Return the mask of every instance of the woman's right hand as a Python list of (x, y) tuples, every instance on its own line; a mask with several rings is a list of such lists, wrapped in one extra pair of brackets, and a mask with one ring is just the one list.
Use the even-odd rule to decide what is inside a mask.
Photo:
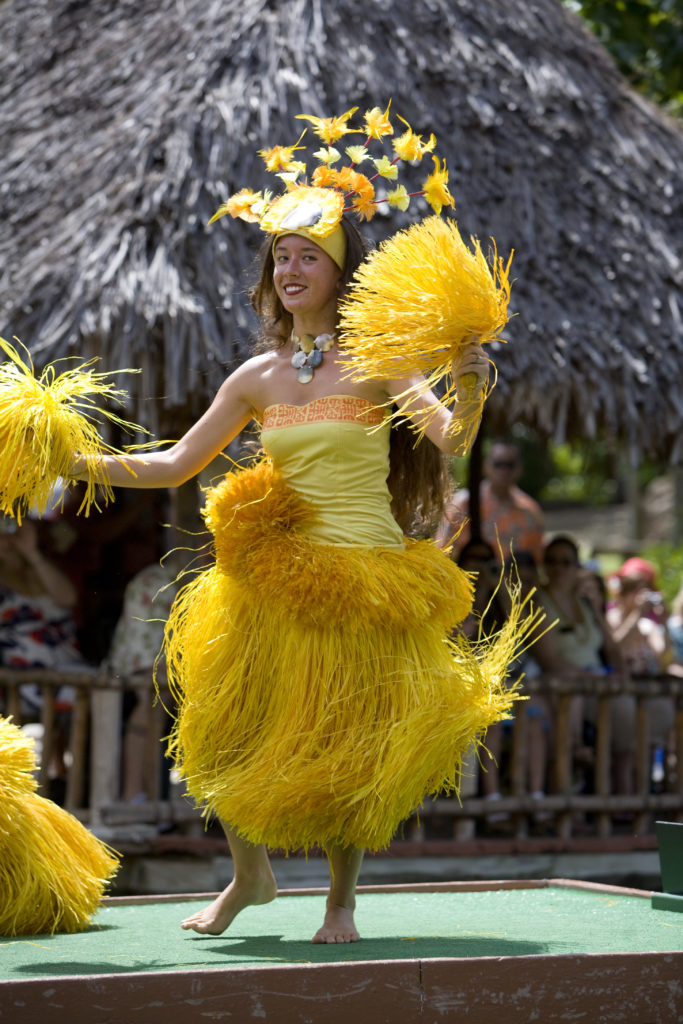
[(467, 339), (465, 344), (458, 355), (451, 364), (451, 371), (456, 387), (456, 395), (459, 402), (478, 401), (482, 396), (484, 388), (488, 382), (490, 362), (483, 349), (474, 336), (471, 336), (472, 340)]

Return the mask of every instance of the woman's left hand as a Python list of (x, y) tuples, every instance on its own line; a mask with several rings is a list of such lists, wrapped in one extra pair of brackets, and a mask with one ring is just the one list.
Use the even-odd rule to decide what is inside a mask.
[(489, 378), (489, 368), (490, 362), (482, 346), (473, 337), (472, 341), (467, 340), (459, 354), (452, 362), (451, 371), (455, 382), (458, 401), (470, 401), (481, 396), (482, 391)]

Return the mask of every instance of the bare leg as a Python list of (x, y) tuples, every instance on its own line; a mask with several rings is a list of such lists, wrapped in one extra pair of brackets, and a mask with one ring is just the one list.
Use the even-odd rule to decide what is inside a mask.
[(323, 924), (313, 937), (313, 943), (342, 943), (359, 941), (360, 936), (354, 924), (355, 894), (357, 881), (363, 859), (364, 851), (356, 848), (335, 846), (327, 851), (330, 870), (330, 888), (326, 905), (326, 911)]
[(211, 904), (181, 922), (182, 928), (204, 934), (218, 935), (227, 929), (239, 912), (248, 906), (264, 904), (273, 900), (277, 894), (277, 885), (271, 869), (265, 846), (251, 844), (240, 838), (227, 826), (223, 825), (233, 859), (234, 878), (226, 888)]

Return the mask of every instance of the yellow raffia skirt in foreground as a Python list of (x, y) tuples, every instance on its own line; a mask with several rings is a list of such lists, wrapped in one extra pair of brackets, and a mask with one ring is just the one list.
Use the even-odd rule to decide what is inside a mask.
[(478, 651), (464, 640), (449, 641), (449, 633), (471, 608), (471, 580), (429, 541), (407, 542), (406, 549), (348, 548), (312, 543), (297, 531), (313, 513), (266, 461), (228, 476), (210, 492), (204, 512), (215, 539), (216, 564), (200, 574), (178, 594), (167, 628), (167, 658), (171, 686), (180, 708), (169, 745), (194, 800), (250, 841), (288, 850), (338, 844), (379, 850), (389, 843), (398, 825), (413, 812), (428, 793), (457, 790), (462, 757), (491, 724), (508, 715), (516, 695), (505, 683), (506, 668), (527, 631), (518, 607), (494, 643)]
[(117, 856), (68, 812), (36, 793), (35, 766), (32, 741), (8, 719), (0, 718), (0, 936), (10, 936), (79, 931), (87, 927), (100, 902), (106, 885), (118, 868)]

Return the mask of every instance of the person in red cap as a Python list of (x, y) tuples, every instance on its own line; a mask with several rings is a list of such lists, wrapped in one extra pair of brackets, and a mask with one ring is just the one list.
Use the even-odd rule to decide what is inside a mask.
[(633, 556), (625, 561), (616, 574), (619, 579), (642, 580), (649, 588), (654, 588), (656, 579), (656, 570), (652, 563), (638, 556)]
[(656, 590), (656, 570), (652, 563), (640, 557), (634, 556), (625, 561), (613, 578), (615, 585), (614, 605), (608, 610), (607, 618), (614, 638), (621, 650), (631, 672), (635, 674), (657, 675), (664, 671), (671, 660), (670, 642), (665, 625), (666, 613), (661, 594)]

